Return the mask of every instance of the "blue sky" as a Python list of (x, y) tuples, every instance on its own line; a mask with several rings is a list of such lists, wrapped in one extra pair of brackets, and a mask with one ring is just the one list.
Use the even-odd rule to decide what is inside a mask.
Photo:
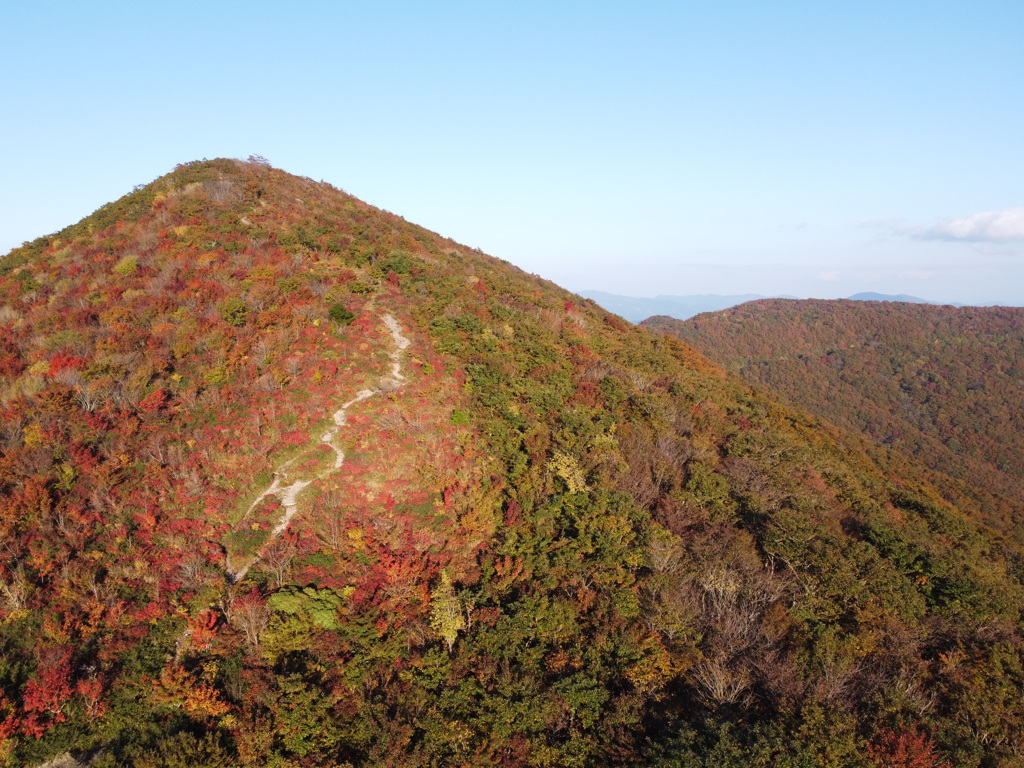
[(1024, 4), (1016, 2), (571, 2), (457, 3), (364, 2), (76, 3), (3, 3), (0, 18), (0, 252), (66, 225), (187, 160), (261, 153), (277, 167), (334, 184), (374, 204), (576, 290), (595, 289), (634, 295), (753, 292), (829, 298), (870, 290), (946, 301), (1024, 303)]

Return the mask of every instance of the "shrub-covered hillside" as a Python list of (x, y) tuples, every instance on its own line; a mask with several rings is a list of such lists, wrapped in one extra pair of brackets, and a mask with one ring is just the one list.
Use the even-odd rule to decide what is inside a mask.
[(770, 389), (820, 417), (922, 461), (931, 468), (961, 480), (996, 523), (1007, 531), (1020, 527), (1024, 515), (1024, 307), (947, 307), (902, 303), (802, 300), (765, 300), (681, 322), (666, 318), (650, 318), (645, 325), (680, 337), (753, 384)]
[(1020, 551), (983, 523), (978, 505), (930, 484), (926, 468), (905, 460), (897, 466), (863, 440), (768, 399), (679, 341), (640, 330), (551, 284), (317, 183), (255, 163), (218, 160), (185, 165), (61, 232), (26, 245), (0, 260), (0, 753), (9, 765), (34, 765), (64, 753), (92, 766), (752, 766), (1011, 765), (1024, 748)]

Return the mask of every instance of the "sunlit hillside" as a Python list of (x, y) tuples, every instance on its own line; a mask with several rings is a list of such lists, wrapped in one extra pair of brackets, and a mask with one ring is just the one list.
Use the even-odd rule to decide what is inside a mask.
[(979, 501), (913, 459), (894, 459), (865, 439), (769, 398), (678, 340), (637, 328), (552, 284), (318, 183), (251, 161), (188, 163), (66, 229), (16, 249), (0, 262), (0, 754), (9, 765), (37, 765), (60, 755), (89, 766), (980, 766), (1011, 765), (1024, 748), (1021, 551), (994, 526)]

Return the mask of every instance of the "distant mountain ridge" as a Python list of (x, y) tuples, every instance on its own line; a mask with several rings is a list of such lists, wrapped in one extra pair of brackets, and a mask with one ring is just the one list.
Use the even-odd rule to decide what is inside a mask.
[(866, 301), (895, 302), (925, 304), (932, 304), (936, 303), (928, 300), (906, 294), (891, 295), (874, 292), (861, 292), (847, 297), (849, 300)]
[[(594, 290), (580, 291), (581, 296), (592, 299), (602, 307), (634, 323), (638, 323), (647, 318), (661, 315), (684, 320), (702, 313), (719, 311), (748, 302), (769, 298), (797, 300), (795, 296), (785, 295), (767, 296), (759, 294), (722, 295), (714, 294), (684, 295), (660, 295), (653, 297), (632, 297)], [(892, 295), (873, 292), (861, 292), (848, 297), (849, 300), (861, 301), (900, 302), (924, 304), (940, 304), (929, 300), (905, 294)], [(965, 306), (954, 302), (951, 306)]]
[(1024, 441), (1020, 438), (1024, 417), (1024, 309), (1011, 307), (956, 307), (904, 302), (825, 300), (774, 301), (764, 300), (681, 321), (665, 317), (648, 319), (642, 325), (677, 336), (753, 384), (770, 389), (827, 420), (919, 458), (934, 469), (965, 480), (990, 505), (1003, 507), (1013, 519), (1024, 515)]
[(713, 312), (750, 301), (767, 298), (759, 294), (723, 295), (712, 294), (679, 296), (669, 295), (661, 295), (654, 297), (631, 297), (593, 290), (582, 291), (580, 295), (593, 300), (605, 309), (621, 316), (631, 322), (638, 323), (645, 318), (657, 315), (666, 315), (680, 319), (685, 319), (704, 312)]

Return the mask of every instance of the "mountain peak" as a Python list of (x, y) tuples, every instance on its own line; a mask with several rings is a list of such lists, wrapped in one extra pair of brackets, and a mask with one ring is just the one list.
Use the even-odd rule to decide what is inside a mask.
[[(63, 230), (11, 252), (0, 267), (0, 759), (33, 766), (67, 753), (92, 765), (408, 765), (718, 765), (726, 752), (744, 763), (815, 764), (868, 751), (887, 759), (909, 742), (920, 751), (1011, 759), (1024, 743), (1013, 729), (1020, 703), (1018, 624), (1024, 605), (1015, 539), (982, 523), (987, 512), (954, 481), (759, 393), (683, 342), (638, 328), (557, 286), (320, 183), (252, 162), (221, 159), (185, 164)], [(985, 740), (962, 725), (985, 722)]]

